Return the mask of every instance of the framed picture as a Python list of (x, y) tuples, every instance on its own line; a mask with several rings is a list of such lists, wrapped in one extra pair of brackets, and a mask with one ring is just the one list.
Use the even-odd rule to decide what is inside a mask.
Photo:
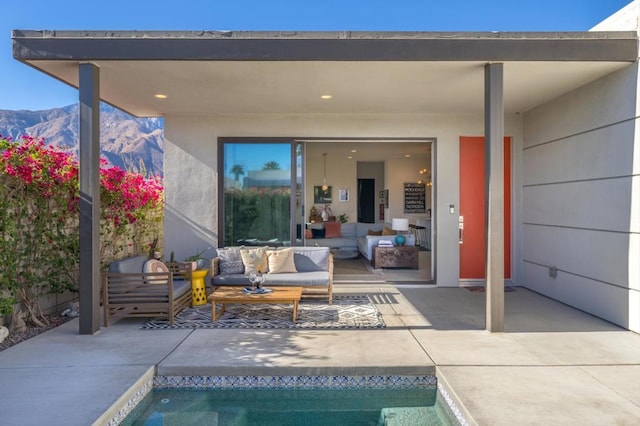
[(385, 190), (380, 192), (384, 193), (383, 194), (383, 198), (384, 206), (385, 208), (389, 208), (389, 191), (387, 190)]
[(322, 189), (322, 186), (314, 186), (314, 204), (328, 204), (332, 202), (332, 187), (330, 186), (325, 190)]
[(347, 189), (339, 189), (339, 198), (338, 198), (340, 202), (348, 202), (349, 200), (349, 190)]

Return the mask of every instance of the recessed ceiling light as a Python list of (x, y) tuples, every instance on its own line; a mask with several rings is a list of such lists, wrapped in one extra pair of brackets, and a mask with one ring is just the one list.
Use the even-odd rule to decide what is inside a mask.
[(325, 100), (332, 99), (333, 96), (329, 94), (324, 94), (326, 95), (321, 95), (321, 99)]
[(351, 156), (346, 157), (349, 159), (350, 159), (354, 158)]
[(405, 158), (406, 157), (408, 158), (412, 156), (409, 154), (405, 154)]
[(155, 94), (154, 97), (158, 99), (166, 99), (168, 96), (164, 94), (158, 93), (159, 94)]
[(351, 150), (352, 153), (356, 153), (358, 151), (354, 149)]

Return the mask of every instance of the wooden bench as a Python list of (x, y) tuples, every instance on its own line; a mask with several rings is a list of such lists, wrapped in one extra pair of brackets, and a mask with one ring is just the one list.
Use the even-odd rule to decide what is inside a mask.
[(141, 271), (145, 261), (146, 256), (138, 256), (123, 260), (125, 267), (118, 267), (121, 265), (110, 266), (111, 271), (103, 273), (102, 292), (102, 299), (104, 314), (104, 326), (109, 327), (110, 318), (117, 317), (152, 317), (159, 316), (167, 317), (172, 326), (176, 314), (191, 304), (191, 283), (185, 279), (174, 279), (178, 277), (189, 277), (187, 265), (173, 267), (174, 272), (113, 272), (120, 270), (136, 270), (139, 262)]

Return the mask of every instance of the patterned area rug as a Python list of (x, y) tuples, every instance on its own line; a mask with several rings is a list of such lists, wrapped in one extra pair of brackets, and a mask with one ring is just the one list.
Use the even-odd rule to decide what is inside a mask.
[(298, 320), (294, 323), (292, 319), (292, 304), (230, 304), (226, 306), (225, 313), (212, 324), (211, 317), (211, 305), (208, 304), (193, 308), (187, 308), (178, 314), (172, 327), (166, 319), (153, 319), (146, 322), (140, 329), (195, 329), (199, 328), (222, 329), (232, 328), (257, 329), (377, 329), (386, 327), (380, 313), (367, 296), (357, 295), (334, 296), (333, 305), (326, 302), (300, 302), (298, 309)]

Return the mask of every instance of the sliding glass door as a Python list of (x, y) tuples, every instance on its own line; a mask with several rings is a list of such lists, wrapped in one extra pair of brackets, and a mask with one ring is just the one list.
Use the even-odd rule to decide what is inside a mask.
[(291, 220), (296, 211), (296, 196), (292, 201), (292, 194), (301, 190), (302, 185), (298, 184), (298, 171), (295, 145), (292, 141), (263, 139), (259, 140), (230, 140), (222, 139), (219, 166), (221, 180), (220, 184), (221, 204), (219, 229), (221, 233), (219, 246), (244, 246), (264, 245), (277, 246), (290, 245), (296, 234), (295, 220)]

